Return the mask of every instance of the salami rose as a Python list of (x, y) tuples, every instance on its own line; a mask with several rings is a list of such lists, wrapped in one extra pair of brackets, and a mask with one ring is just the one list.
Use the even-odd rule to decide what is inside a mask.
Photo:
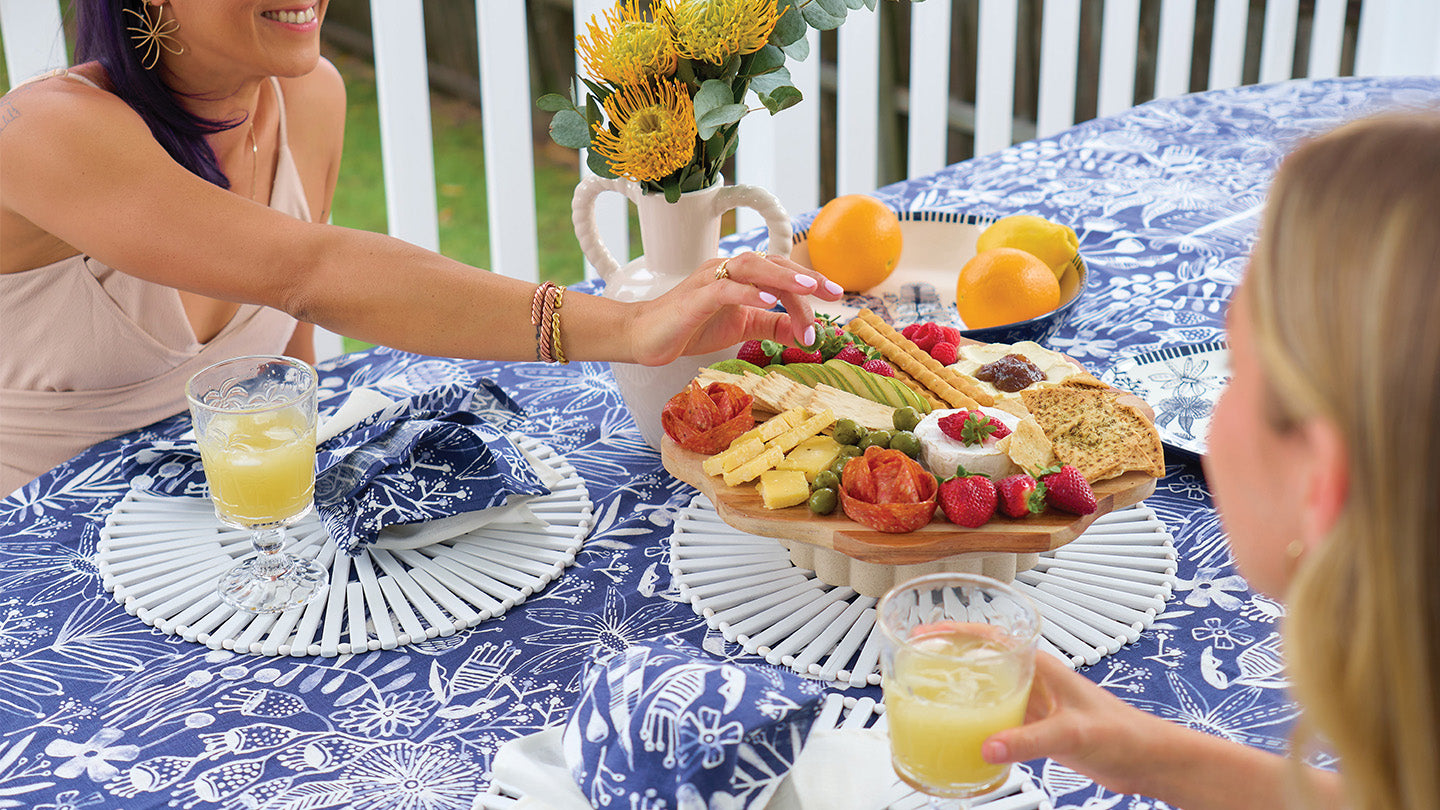
[(937, 505), (936, 495), (938, 487), (935, 477), (903, 452), (871, 446), (862, 455), (852, 458), (844, 467), (839, 494), (843, 512), (853, 520), (877, 531), (892, 533), (903, 533), (917, 530), (928, 524), (932, 518)]
[(688, 387), (671, 398), (662, 411), (662, 426), (667, 435), (684, 449), (708, 455), (712, 455), (726, 449), (731, 441), (754, 426), (754, 419), (751, 409), (753, 397), (737, 386), (717, 381), (702, 389), (697, 381), (692, 380)]

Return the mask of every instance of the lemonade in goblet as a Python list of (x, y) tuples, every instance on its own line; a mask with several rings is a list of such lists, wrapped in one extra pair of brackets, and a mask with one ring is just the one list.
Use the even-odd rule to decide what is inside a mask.
[(305, 516), (313, 506), (315, 472), (318, 380), (314, 369), (299, 360), (274, 356), (253, 356), (224, 361), (196, 373), (186, 386), (197, 442), (217, 517), (226, 525), (251, 530), (255, 556), (234, 567), (219, 580), (218, 591), (223, 600), (240, 610), (256, 613), (278, 612), (307, 603), (326, 590), (326, 571), (313, 561), (284, 553), (285, 529)]
[(932, 797), (932, 807), (943, 807), (942, 800), (963, 800), (993, 791), (1007, 780), (1010, 766), (985, 763), (980, 746), (992, 733), (1022, 724), (1033, 676), (1035, 651), (1042, 621), (1032, 602), (1009, 586), (985, 577), (962, 574), (935, 574), (904, 582), (885, 595), (877, 607), (877, 621), (882, 631), (882, 679), (893, 765), (901, 780)]

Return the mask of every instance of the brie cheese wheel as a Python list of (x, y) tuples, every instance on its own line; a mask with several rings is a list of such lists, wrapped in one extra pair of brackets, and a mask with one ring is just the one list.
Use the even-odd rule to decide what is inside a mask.
[[(966, 445), (944, 433), (939, 426), (940, 418), (957, 413), (955, 409), (933, 411), (924, 417), (913, 431), (921, 445), (920, 461), (925, 468), (942, 480), (956, 474), (957, 465), (962, 465), (970, 473), (984, 474), (996, 479), (1021, 470), (996, 446), (999, 440), (993, 435), (980, 444)], [(981, 407), (982, 412), (997, 419), (1013, 432), (1020, 420), (1017, 416), (995, 408)]]
[[(1057, 385), (1069, 377), (1081, 373), (1082, 369), (1069, 359), (1032, 341), (1023, 341), (1012, 344), (995, 343), (987, 344), (969, 344), (960, 346), (958, 360), (950, 367), (973, 377), (980, 368), (1009, 354), (1017, 354), (1025, 357), (1045, 374), (1045, 379), (1032, 384), (1036, 387)], [(990, 382), (976, 379), (979, 385), (998, 400), (1009, 398), (1018, 398), (1018, 392), (1012, 393), (999, 391)]]

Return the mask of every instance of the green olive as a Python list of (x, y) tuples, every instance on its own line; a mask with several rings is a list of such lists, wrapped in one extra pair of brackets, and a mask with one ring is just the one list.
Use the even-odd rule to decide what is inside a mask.
[(811, 490), (812, 492), (822, 489), (836, 489), (839, 485), (839, 476), (830, 469), (827, 469), (820, 472), (811, 484)]
[(836, 422), (832, 434), (832, 438), (842, 445), (856, 445), (864, 434), (864, 430), (852, 419), (842, 418)]
[(915, 434), (907, 431), (901, 431), (894, 434), (891, 439), (889, 445), (890, 449), (898, 450), (904, 453), (911, 458), (918, 458), (921, 449), (920, 443)]
[(891, 431), (881, 430), (871, 430), (860, 441), (858, 445), (861, 451), (871, 446), (876, 446), (882, 448), (888, 448), (892, 435)]
[(813, 491), (808, 500), (808, 507), (813, 514), (820, 515), (829, 515), (834, 511), (838, 503), (837, 490), (829, 488), (824, 488)]
[(921, 420), (921, 416), (915, 408), (907, 406), (896, 409), (893, 415), (893, 424), (896, 429), (902, 431), (913, 431)]
[(850, 459), (841, 457), (835, 460), (830, 467), (829, 471), (834, 473), (838, 479), (843, 480), (843, 471), (846, 464)]
[(863, 451), (857, 446), (852, 443), (847, 445), (842, 445), (837, 456), (838, 460), (846, 460), (863, 454)]

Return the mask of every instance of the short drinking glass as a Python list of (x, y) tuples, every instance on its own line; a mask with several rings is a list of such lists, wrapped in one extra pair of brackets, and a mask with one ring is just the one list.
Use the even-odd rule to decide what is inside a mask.
[(205, 474), (217, 516), (224, 524), (252, 531), (252, 543), (257, 554), (227, 572), (217, 584), (223, 600), (238, 609), (255, 613), (274, 613), (308, 603), (327, 589), (326, 571), (313, 561), (284, 553), (285, 530), (312, 509), (315, 477), (318, 378), (314, 369), (301, 361), (279, 356), (252, 356), (223, 361), (200, 371), (189, 380), (186, 391)]
[(963, 800), (993, 791), (1007, 781), (1010, 765), (990, 765), (981, 757), (981, 745), (991, 733), (1022, 724), (1034, 671), (1034, 656), (1042, 620), (1032, 602), (1010, 586), (986, 577), (963, 574), (932, 574), (897, 585), (879, 602), (877, 620), (882, 632), (882, 681), (894, 770), (907, 784), (932, 797), (932, 807), (946, 806), (940, 799)]

